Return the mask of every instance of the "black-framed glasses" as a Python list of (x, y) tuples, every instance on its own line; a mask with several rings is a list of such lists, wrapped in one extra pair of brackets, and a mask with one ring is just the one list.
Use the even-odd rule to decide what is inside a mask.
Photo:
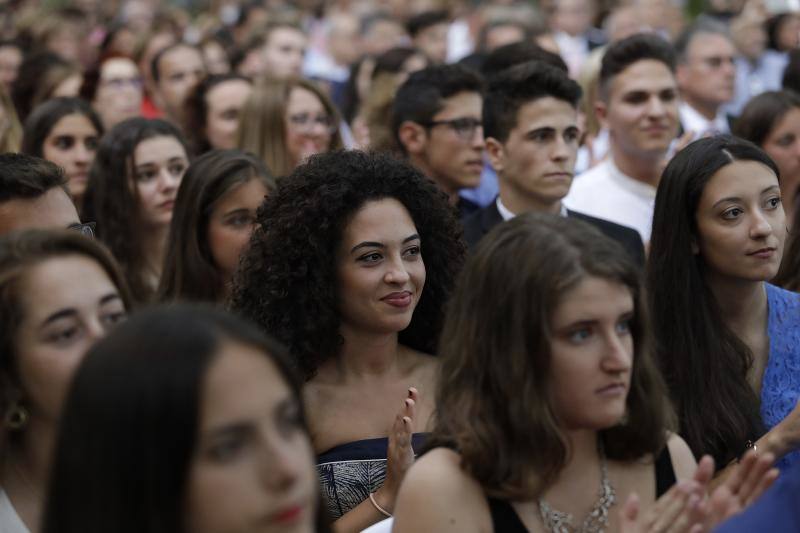
[(310, 132), (315, 125), (320, 125), (331, 135), (337, 131), (338, 125), (330, 115), (322, 114), (314, 115), (307, 113), (298, 113), (287, 116), (292, 128), (299, 132)]
[(68, 226), (68, 229), (78, 231), (83, 235), (89, 238), (94, 238), (95, 234), (96, 222), (89, 222), (87, 223), (75, 223)]
[(469, 141), (473, 139), (476, 131), (479, 127), (482, 128), (483, 124), (481, 120), (469, 117), (465, 117), (448, 120), (429, 121), (429, 122), (422, 124), (429, 128), (444, 125), (450, 128), (464, 141)]

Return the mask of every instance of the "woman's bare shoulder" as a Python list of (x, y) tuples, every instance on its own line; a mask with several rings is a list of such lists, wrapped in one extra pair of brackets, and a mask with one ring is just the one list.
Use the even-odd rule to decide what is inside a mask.
[(439, 532), (490, 533), (492, 529), (487, 500), (480, 484), (461, 468), (460, 457), (456, 452), (443, 448), (437, 448), (427, 453), (417, 460), (407, 474), (401, 487), (396, 504), (394, 532)]

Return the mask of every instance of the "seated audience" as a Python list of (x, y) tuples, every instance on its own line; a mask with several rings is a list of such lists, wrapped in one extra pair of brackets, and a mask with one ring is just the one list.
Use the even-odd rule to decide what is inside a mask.
[(173, 533), (177, 532), (212, 533), (260, 531), (266, 533), (323, 533), (327, 531), (298, 384), (283, 348), (250, 325), (218, 310), (178, 307), (146, 311), (124, 323), (91, 350), (78, 369), (64, 405), (42, 533)]
[(310, 431), (329, 512), (336, 520), (336, 531), (357, 532), (385, 517), (394, 507), (395, 496), (422, 436), (412, 434), (425, 430), (432, 413), (437, 362), (432, 356), (447, 297), (464, 253), (457, 221), (442, 193), (411, 166), (388, 156), (339, 151), (312, 157), (281, 182), (259, 210), (256, 229), (234, 279), (230, 308), (255, 322), (286, 345), (305, 378), (304, 395), (308, 409)]
[(67, 191), (67, 180), (62, 169), (53, 163), (37, 157), (13, 153), (0, 154), (0, 235), (27, 228), (71, 228), (92, 234), (91, 226), (81, 224), (77, 211)]
[(166, 256), (159, 287), (158, 301), (186, 300), (222, 303), (229, 293), (233, 275), (242, 252), (247, 245), (256, 222), (256, 212), (266, 195), (274, 191), (275, 182), (262, 162), (253, 155), (234, 150), (213, 150), (194, 160), (188, 168), (178, 190), (166, 248)]
[(648, 292), (655, 331), (656, 353), (678, 413), (680, 433), (696, 456), (710, 453), (721, 470), (749, 448), (774, 454), (784, 467), (800, 458), (800, 405), (800, 379), (791, 369), (800, 367), (800, 296), (767, 283), (778, 273), (787, 229), (778, 180), (779, 170), (770, 157), (750, 142), (726, 136), (697, 140), (678, 153), (667, 166), (658, 189), (647, 273)]
[[(657, 527), (627, 529), (636, 501), (650, 513), (678, 509), (675, 531), (696, 532), (710, 523), (700, 503), (713, 469), (713, 461), (705, 457), (697, 468), (687, 444), (670, 430), (673, 412), (664, 398), (666, 389), (650, 352), (646, 304), (638, 270), (619, 245), (584, 222), (530, 212), (494, 229), (468, 260), (454, 291), (440, 341), (441, 370), (434, 428), (424, 456), (411, 467), (398, 496), (393, 531), (400, 533), (567, 531), (666, 531)], [(760, 494), (778, 474), (770, 469), (771, 455), (759, 459), (752, 453), (724, 488), (740, 506)], [(620, 501), (625, 501), (625, 520), (610, 510)]]
[(266, 80), (255, 87), (242, 109), (237, 138), (237, 147), (260, 157), (266, 164), (269, 170), (278, 178), (286, 176), (311, 155), (337, 149), (343, 146), (339, 125), (338, 113), (332, 103), (315, 83), (304, 79), (291, 79), (286, 81)]
[[(666, 390), (651, 354), (643, 288), (637, 268), (618, 245), (584, 222), (528, 212), (494, 229), (470, 257), (456, 285), (442, 333), (439, 353), (441, 366), (434, 427), (427, 444), (428, 451), (412, 466), (401, 488), (396, 507), (394, 532), (434, 532), (619, 531), (620, 521), (612, 509), (634, 492), (646, 509), (662, 496), (692, 510), (690, 494), (697, 506), (714, 464), (706, 457), (697, 468), (692, 453), (680, 437), (670, 432), (673, 413), (665, 398)], [(766, 459), (759, 469), (767, 482), (775, 479)]]
[(567, 209), (562, 202), (571, 186), (580, 137), (577, 107), (581, 97), (581, 88), (561, 70), (538, 61), (534, 61), (514, 67), (495, 77), (491, 83), (484, 103), (483, 118), (488, 158), (499, 179), (499, 194), (496, 201), (464, 220), (465, 239), (472, 248), (496, 225), (521, 213), (533, 211), (578, 218), (590, 223), (611, 237), (620, 241), (634, 260), (644, 266), (644, 249), (638, 233), (633, 229)]
[(36, 107), (26, 120), (21, 151), (30, 155), (43, 158), (54, 163), (63, 169), (67, 180), (66, 186), (76, 206), (80, 211), (88, 179), (89, 173), (103, 129), (100, 119), (93, 109), (82, 99), (71, 97), (61, 97), (49, 100)]
[(73, 232), (29, 230), (0, 238), (0, 382), (0, 528), (4, 533), (38, 532), (50, 473), (51, 457), (56, 451), (56, 434), (67, 389), (76, 368), (92, 344), (123, 319), (131, 303), (124, 279), (109, 252), (97, 242)]
[(158, 286), (165, 257), (168, 234), (178, 188), (189, 161), (185, 142), (179, 130), (170, 123), (159, 119), (134, 118), (122, 122), (106, 134), (100, 142), (84, 198), (83, 218), (97, 222), (97, 236), (109, 247), (120, 264), (137, 302), (150, 301)]

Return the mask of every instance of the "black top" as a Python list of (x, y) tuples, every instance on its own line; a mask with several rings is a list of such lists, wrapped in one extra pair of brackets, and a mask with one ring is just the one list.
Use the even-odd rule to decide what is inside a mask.
[[(509, 502), (510, 501), (488, 498), (488, 502), (493, 526), (494, 533), (528, 533), (528, 531)], [(656, 485), (656, 499), (668, 491), (671, 486), (676, 482), (676, 477), (668, 448), (665, 446), (664, 450), (660, 453), (655, 463)]]
[[(645, 258), (643, 242), (638, 232), (631, 228), (608, 221), (570, 210), (568, 210), (568, 217), (582, 220), (594, 226), (604, 234), (620, 243), (628, 252), (637, 265), (643, 268)], [(463, 219), (464, 238), (469, 248), (474, 248), (480, 240), (495, 226), (503, 222), (502, 216), (497, 208), (496, 201), (469, 216)]]

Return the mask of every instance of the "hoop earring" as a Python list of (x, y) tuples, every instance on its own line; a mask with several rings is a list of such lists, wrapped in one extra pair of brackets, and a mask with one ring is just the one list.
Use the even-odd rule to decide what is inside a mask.
[(25, 427), (27, 423), (29, 416), (27, 409), (17, 402), (14, 402), (6, 413), (4, 418), (4, 422), (7, 427), (12, 430), (17, 431)]

